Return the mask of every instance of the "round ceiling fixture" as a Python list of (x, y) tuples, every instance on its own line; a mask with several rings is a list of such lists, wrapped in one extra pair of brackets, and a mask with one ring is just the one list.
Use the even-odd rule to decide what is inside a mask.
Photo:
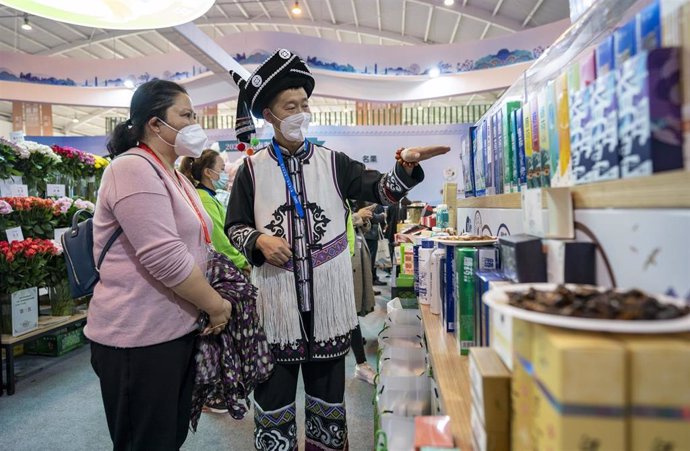
[(191, 22), (206, 13), (214, 4), (215, 0), (75, 0), (57, 2), (53, 0), (0, 0), (1, 4), (32, 15), (42, 17), (61, 22), (96, 28), (127, 30), (152, 29), (169, 27)]

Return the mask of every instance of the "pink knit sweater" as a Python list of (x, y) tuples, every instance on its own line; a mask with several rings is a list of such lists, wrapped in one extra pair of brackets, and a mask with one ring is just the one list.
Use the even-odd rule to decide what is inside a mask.
[[(140, 149), (132, 149), (127, 153), (136, 153), (145, 157), (159, 169), (160, 175), (142, 158), (134, 156), (122, 156), (114, 160), (105, 170), (98, 196), (94, 218), (94, 258), (98, 258), (106, 242), (119, 225), (124, 231), (107, 253), (100, 270), (100, 281), (96, 286), (89, 308), (85, 334), (90, 340), (105, 345), (124, 348), (146, 346), (161, 343), (183, 336), (194, 329), (198, 312), (195, 306), (175, 295), (170, 288), (184, 281), (197, 264), (205, 274), (207, 254), (201, 224), (197, 215), (181, 193), (173, 178), (167, 176), (150, 155)], [(182, 175), (180, 178), (191, 194), (212, 234), (212, 222), (206, 214), (196, 191)]]

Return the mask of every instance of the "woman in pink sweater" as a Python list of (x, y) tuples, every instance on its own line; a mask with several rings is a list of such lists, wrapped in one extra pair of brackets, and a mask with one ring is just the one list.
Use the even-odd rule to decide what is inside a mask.
[(129, 120), (115, 128), (108, 144), (109, 153), (117, 157), (104, 173), (94, 216), (94, 255), (98, 255), (119, 226), (123, 230), (106, 255), (100, 270), (100, 281), (95, 288), (88, 312), (88, 324), (84, 332), (92, 342), (92, 365), (99, 379), (110, 435), (116, 450), (178, 450), (184, 442), (188, 430), (193, 382), (193, 353), (199, 313), (205, 310), (210, 316), (210, 326), (202, 333), (218, 333), (231, 316), (231, 304), (222, 298), (208, 283), (205, 276), (212, 225), (193, 186), (173, 168), (177, 156), (198, 156), (206, 145), (206, 136), (196, 121), (190, 98), (182, 87), (173, 82), (154, 80), (141, 85), (132, 96)]

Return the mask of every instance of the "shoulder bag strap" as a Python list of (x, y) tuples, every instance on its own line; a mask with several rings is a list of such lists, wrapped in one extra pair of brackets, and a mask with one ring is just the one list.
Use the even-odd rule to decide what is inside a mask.
[[(118, 227), (108, 240), (101, 252), (98, 261), (96, 265), (96, 270), (98, 271), (104, 259), (106, 254), (112, 245), (120, 235), (121, 235), (123, 231), (122, 227), (118, 226)], [(153, 163), (145, 157), (138, 154), (131, 153), (120, 155), (118, 158), (125, 156), (137, 156), (145, 160), (152, 167), (159, 177), (161, 176), (158, 170)]]

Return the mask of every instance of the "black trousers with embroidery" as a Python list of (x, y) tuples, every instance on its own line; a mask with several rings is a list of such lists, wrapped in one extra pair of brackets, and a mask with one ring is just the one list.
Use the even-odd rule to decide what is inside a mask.
[(257, 449), (283, 449), (288, 450), (297, 449), (295, 415), (295, 402), (299, 373), (301, 367), (306, 396), (305, 407), (306, 435), (305, 450), (340, 449), (347, 449), (347, 433), (344, 402), (345, 374), (345, 357), (336, 360), (321, 362), (310, 362), (299, 364), (276, 364), (273, 374), (269, 380), (257, 386), (254, 391), (254, 399), (257, 405), (255, 416), (255, 445)]

